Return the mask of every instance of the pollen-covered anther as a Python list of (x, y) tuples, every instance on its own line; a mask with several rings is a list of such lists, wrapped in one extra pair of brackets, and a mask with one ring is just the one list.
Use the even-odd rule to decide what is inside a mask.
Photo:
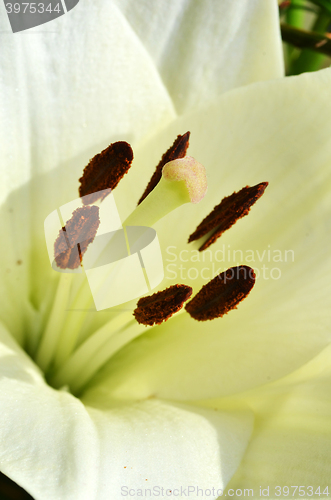
[(85, 168), (82, 176), (79, 180), (81, 184), (79, 188), (79, 194), (83, 199), (83, 203), (86, 205), (93, 203), (99, 199), (104, 199), (107, 194), (99, 192), (108, 189), (114, 189), (122, 178), (127, 172), (131, 166), (133, 158), (133, 152), (131, 147), (126, 141), (119, 141), (112, 144), (100, 153), (93, 157)]
[(217, 276), (203, 287), (198, 293), (185, 307), (186, 311), (195, 319), (199, 321), (211, 320), (222, 316), (235, 308), (242, 300), (246, 298), (249, 293), (254, 286), (256, 277), (253, 269), (247, 266), (240, 266), (231, 268)]
[(170, 161), (180, 158), (183, 158), (186, 154), (189, 144), (190, 131), (189, 131), (182, 135), (178, 135), (172, 146), (164, 153), (151, 178), (143, 194), (139, 200), (138, 205), (144, 200), (160, 181), (162, 176), (162, 170), (165, 164), (166, 164)]
[(174, 160), (169, 162), (163, 167), (162, 174), (163, 178), (169, 181), (184, 181), (186, 186), (190, 201), (193, 203), (198, 203), (205, 197), (207, 190), (207, 180), (205, 168), (194, 158), (190, 156), (186, 156), (183, 158)]
[(252, 205), (262, 196), (269, 182), (263, 182), (252, 187), (247, 186), (229, 196), (224, 198), (219, 205), (215, 206), (212, 212), (202, 221), (194, 232), (190, 236), (188, 242), (191, 242), (201, 238), (211, 231), (215, 230), (199, 249), (200, 251), (204, 250), (217, 240), (220, 236), (240, 219), (248, 214)]
[(100, 223), (99, 214), (99, 207), (95, 206), (86, 206), (76, 209), (73, 213), (71, 219), (67, 221), (65, 226), (60, 231), (54, 245), (55, 260), (58, 267), (62, 269), (73, 269), (78, 268), (87, 249), (89, 244), (94, 240)]
[(151, 326), (155, 324), (160, 324), (168, 319), (182, 308), (183, 304), (192, 296), (192, 288), (183, 284), (176, 284), (162, 291), (155, 293), (152, 295), (139, 299), (137, 306), (133, 313), (138, 323)]

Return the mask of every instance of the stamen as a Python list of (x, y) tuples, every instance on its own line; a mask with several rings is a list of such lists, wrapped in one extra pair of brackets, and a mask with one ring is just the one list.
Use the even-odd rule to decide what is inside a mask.
[(256, 277), (253, 269), (247, 266), (240, 266), (231, 268), (217, 276), (203, 287), (198, 293), (185, 307), (186, 311), (195, 319), (199, 321), (211, 320), (224, 315), (237, 306), (249, 293), (254, 286)]
[(269, 182), (263, 182), (252, 187), (246, 186), (237, 193), (235, 192), (231, 195), (223, 199), (220, 204), (216, 206), (210, 214), (202, 221), (194, 232), (190, 236), (188, 241), (189, 243), (202, 237), (215, 228), (217, 228), (213, 233), (199, 249), (201, 252), (207, 248), (213, 243), (238, 220), (248, 214), (251, 207), (263, 194)]
[(180, 310), (185, 302), (192, 296), (192, 288), (182, 284), (176, 284), (162, 291), (155, 293), (152, 295), (139, 299), (137, 306), (133, 313), (138, 323), (151, 326), (158, 323), (158, 325), (167, 320), (174, 314)]
[(36, 362), (45, 373), (50, 365), (55, 352), (60, 335), (66, 316), (66, 309), (68, 304), (73, 274), (61, 273), (57, 289), (47, 324), (44, 329), (42, 335), (35, 358)]
[(184, 157), (189, 146), (189, 142), (190, 132), (185, 133), (187, 134), (182, 135), (178, 135), (172, 146), (163, 155), (145, 190), (138, 203), (138, 205), (142, 202), (155, 187), (159, 182), (161, 178), (164, 165), (170, 161)]
[(127, 172), (131, 166), (133, 158), (133, 152), (131, 147), (126, 141), (119, 141), (112, 144), (100, 153), (93, 157), (83, 171), (83, 175), (79, 180), (81, 184), (79, 188), (79, 193), (80, 197), (85, 197), (82, 202), (86, 205), (93, 203), (99, 199), (104, 199), (107, 194), (100, 194), (99, 191), (110, 189), (114, 189), (122, 178)]
[(128, 313), (118, 313), (100, 328), (93, 333), (64, 361), (60, 363), (59, 368), (53, 376), (51, 380), (53, 387), (60, 387), (67, 384), (71, 387), (72, 383), (76, 377), (80, 380), (88, 362), (96, 355), (99, 350), (103, 348), (109, 339), (119, 331), (127, 326), (132, 319), (128, 317)]
[(69, 386), (72, 394), (79, 396), (86, 385), (89, 381), (110, 359), (116, 353), (130, 342), (146, 332), (145, 327), (138, 325), (133, 318), (123, 329), (113, 332), (107, 342), (90, 358), (88, 360), (84, 366), (82, 371), (69, 383), (65, 381)]
[(95, 206), (88, 206), (84, 207), (80, 207), (73, 212), (71, 219), (67, 221), (65, 226), (60, 231), (54, 245), (55, 260), (58, 267), (62, 269), (74, 269), (78, 267), (82, 261), (82, 257), (86, 251), (88, 246), (94, 239), (100, 223), (99, 214), (99, 207)]

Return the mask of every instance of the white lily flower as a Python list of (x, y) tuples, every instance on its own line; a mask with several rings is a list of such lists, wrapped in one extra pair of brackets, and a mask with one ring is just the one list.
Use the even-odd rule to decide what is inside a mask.
[[(130, 498), (139, 498), (140, 489), (164, 488), (176, 492), (194, 485), (204, 491), (214, 488), (209, 498), (216, 498), (231, 479), (238, 484), (259, 454), (259, 440), (254, 438), (237, 473), (253, 429), (253, 410), (268, 422), (268, 408), (259, 403), (259, 386), (284, 376), (306, 363), (329, 343), (328, 312), (325, 291), (330, 261), (326, 261), (329, 166), (331, 155), (328, 129), (330, 72), (241, 86), (283, 76), (276, 1), (259, 0), (182, 2), (178, 0), (156, 5), (149, 1), (127, 1), (78, 4), (69, 14), (40, 28), (16, 35), (7, 34), (1, 58), (3, 136), (1, 158), (3, 175), (1, 216), (3, 233), (1, 296), (0, 393), (0, 470), (26, 489), (36, 500), (121, 498), (131, 489)], [(214, 252), (223, 247), (257, 252), (294, 250), (295, 262), (277, 262), (282, 279), (261, 279), (240, 309), (214, 321), (199, 323), (185, 312), (150, 330), (112, 356), (99, 373), (80, 388), (79, 396), (49, 386), (35, 361), (46, 362), (40, 354), (41, 339), (47, 325), (56, 326), (52, 311), (60, 278), (49, 266), (42, 225), (48, 214), (77, 196), (77, 181), (90, 157), (115, 140), (126, 140), (134, 145), (135, 164), (116, 189), (115, 198), (122, 220), (133, 211), (160, 156), (179, 134), (191, 130), (190, 154), (206, 165), (209, 193), (198, 205), (186, 204), (154, 224), (163, 250), (191, 251), (199, 246), (185, 241), (220, 199), (247, 185), (269, 180), (268, 194), (245, 220), (239, 222), (212, 247)], [(73, 311), (78, 324), (83, 319), (80, 341), (104, 325), (110, 318), (100, 311), (87, 317)], [(197, 292), (206, 280), (206, 262), (195, 262), (198, 278), (187, 276), (183, 281)], [(167, 277), (159, 289), (183, 280)], [(218, 266), (225, 269), (237, 263), (231, 258)], [(227, 396), (253, 390), (236, 399)], [(200, 498), (196, 489), (189, 498)], [(3, 31), (9, 28), (2, 19)], [(306, 106), (314, 98), (314, 106)]]

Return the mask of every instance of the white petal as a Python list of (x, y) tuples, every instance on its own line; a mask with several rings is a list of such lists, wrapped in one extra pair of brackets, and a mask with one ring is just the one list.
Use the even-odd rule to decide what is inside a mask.
[[(0, 155), (3, 177), (1, 183), (1, 201), (8, 191), (23, 183), (32, 175), (63, 165), (73, 170), (72, 159), (77, 161), (76, 179), (90, 158), (111, 142), (121, 139), (131, 142), (164, 125), (175, 116), (171, 100), (151, 59), (123, 15), (113, 3), (104, 1), (97, 5), (89, 0), (78, 5), (69, 13), (46, 25), (13, 35), (3, 32), (3, 45), (0, 59), (2, 104), (0, 120), (2, 127), (2, 149)], [(0, 30), (8, 30), (8, 20), (2, 15)]]
[[(114, 492), (114, 498), (117, 498), (116, 492), (124, 486), (130, 489), (147, 488), (181, 489), (187, 486), (203, 489), (223, 489), (241, 462), (252, 428), (252, 420), (249, 413), (241, 412), (227, 412), (208, 410), (193, 406), (175, 405), (155, 400), (151, 400), (106, 411), (89, 410), (98, 430), (101, 446), (102, 461), (101, 476), (110, 479), (100, 489), (100, 498), (107, 498), (110, 492)], [(191, 490), (191, 498), (199, 498), (197, 491)], [(211, 494), (211, 498), (217, 498), (221, 494)], [(139, 493), (132, 498), (139, 497)]]
[[(259, 487), (269, 487), (269, 498), (276, 498), (280, 490), (277, 486), (283, 487), (287, 485), (294, 498), (322, 497), (327, 499), (327, 490), (323, 496), (324, 488), (329, 487), (331, 451), (331, 439), (330, 420), (331, 416), (330, 389), (331, 385), (330, 354), (330, 347), (301, 369), (280, 381), (242, 396), (254, 410), (257, 417), (253, 437), (240, 467), (232, 482), (227, 486), (234, 488), (250, 487), (254, 489), (256, 498), (260, 498)], [(303, 485), (300, 492), (294, 489), (294, 485)], [(317, 494), (319, 486), (321, 495)]]
[[(171, 489), (192, 486), (203, 488), (224, 488), (240, 463), (252, 430), (252, 415), (248, 412), (222, 412), (190, 406), (176, 406), (166, 402), (151, 400), (122, 406), (117, 408), (107, 407), (104, 398), (102, 404), (94, 399), (93, 404), (96, 408), (86, 407), (77, 399), (64, 391), (55, 391), (45, 384), (36, 368), (5, 331), (1, 330), (0, 357), (0, 400), (1, 414), (0, 429), (1, 447), (0, 456), (1, 470), (29, 492), (37, 500), (79, 499), (84, 500), (120, 499), (125, 488), (158, 488)], [(192, 494), (191, 498), (199, 498), (199, 494)], [(136, 492), (131, 498), (140, 497)], [(218, 498), (216, 492), (210, 498)]]
[[(198, 291), (203, 281), (199, 272), (205, 266), (204, 281), (209, 281), (208, 269), (227, 268), (240, 263), (260, 269), (261, 277), (247, 299), (225, 317), (212, 322), (200, 323), (181, 317), (151, 331), (120, 354), (109, 369), (109, 383), (117, 397), (144, 397), (154, 393), (159, 397), (186, 399), (204, 398), (238, 392), (286, 375), (308, 361), (330, 342), (330, 310), (329, 306), (331, 261), (330, 254), (331, 175), (330, 170), (331, 159), (330, 124), (331, 103), (328, 97), (331, 80), (330, 69), (317, 73), (271, 82), (260, 83), (233, 91), (222, 97), (217, 104), (202, 113), (181, 119), (162, 138), (162, 150), (178, 132), (192, 129), (192, 147), (189, 152), (206, 167), (209, 178), (209, 190), (207, 196), (198, 206), (186, 205), (166, 217), (157, 227), (165, 259), (165, 266), (170, 264), (167, 248), (172, 245), (178, 260), (171, 269), (177, 272), (176, 278), (169, 271), (167, 286), (174, 281), (190, 284)], [(181, 262), (178, 252), (198, 247), (185, 244), (186, 239), (196, 226), (223, 197), (247, 185), (253, 185), (262, 181), (270, 181), (269, 187), (248, 216), (237, 223), (211, 248), (213, 265), (207, 256), (205, 262)], [(280, 269), (282, 278), (271, 279), (269, 274), (263, 280), (262, 265)], [(268, 261), (269, 244), (271, 251), (280, 250), (283, 262)], [(243, 251), (243, 259), (239, 256), (227, 258), (227, 248)], [(156, 157), (155, 146), (144, 148), (145, 158)], [(225, 260), (219, 262), (215, 252), (225, 245)], [(254, 262), (245, 261), (246, 250), (254, 250)], [(191, 266), (198, 279), (188, 279), (188, 270)], [(130, 181), (140, 188), (134, 171)], [(286, 260), (285, 250), (294, 250), (294, 262), (290, 252)], [(180, 264), (186, 269), (186, 275), (180, 276)], [(260, 263), (257, 251), (266, 257)], [(190, 253), (182, 255), (186, 260)]]
[(212, 101), (221, 93), (236, 87), (254, 82), (283, 76), (283, 65), (277, 1), (271, 0), (222, 0), (186, 1), (172, 0), (165, 2), (118, 0), (118, 4), (151, 55), (170, 94), (178, 111), (182, 113)]

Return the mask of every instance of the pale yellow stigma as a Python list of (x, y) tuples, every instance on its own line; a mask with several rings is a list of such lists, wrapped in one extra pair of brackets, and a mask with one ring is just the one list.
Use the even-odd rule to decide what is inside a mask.
[(205, 168), (191, 156), (186, 156), (183, 158), (174, 160), (169, 162), (163, 167), (162, 174), (163, 178), (169, 181), (184, 181), (191, 202), (195, 204), (200, 202), (206, 194), (207, 190), (207, 180)]

